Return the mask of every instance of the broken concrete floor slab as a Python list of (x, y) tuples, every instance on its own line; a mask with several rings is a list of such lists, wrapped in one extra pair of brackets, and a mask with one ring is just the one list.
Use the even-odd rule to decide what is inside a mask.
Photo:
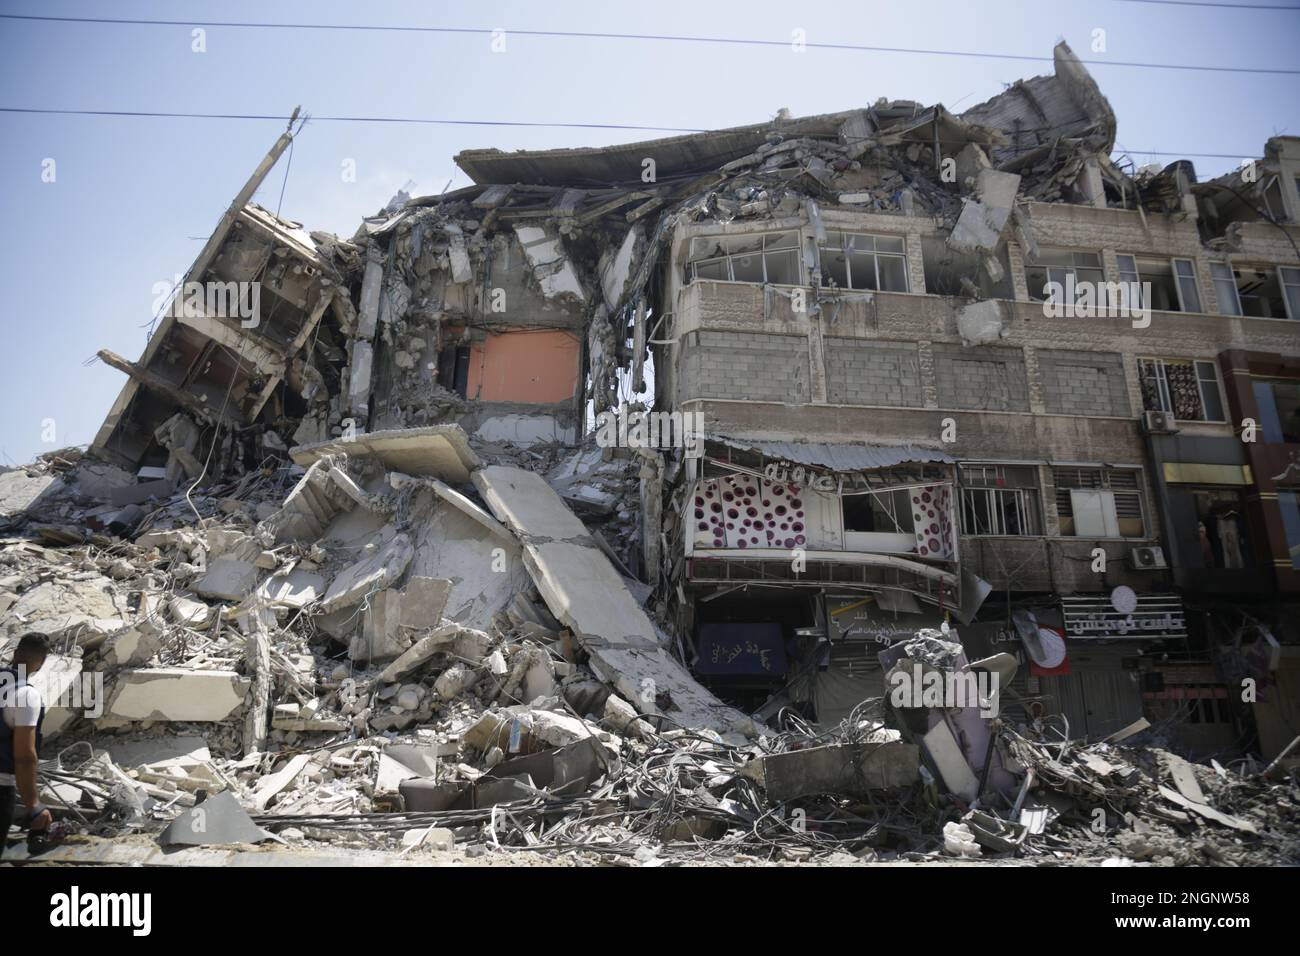
[(745, 768), (765, 789), (770, 799), (781, 802), (823, 793), (857, 795), (912, 786), (919, 778), (919, 746), (895, 741), (833, 744), (766, 755), (755, 760)]
[(320, 602), (319, 609), (323, 614), (350, 607), (360, 602), (369, 594), (382, 590), (398, 580), (405, 572), (414, 554), (410, 539), (405, 533), (397, 533), (384, 545), (367, 544), (364, 550), (368, 552), (365, 556), (338, 574), (333, 580)]
[(655, 627), (601, 550), (593, 543), (582, 524), (540, 475), (517, 468), (495, 466), (476, 471), (473, 482), (497, 517), (520, 536), (525, 548), (525, 563), (551, 613), (571, 630), (590, 655), (593, 669), (645, 714), (661, 713), (675, 725), (747, 737), (758, 729), (754, 721), (718, 700), (695, 681), (684, 667), (662, 650)]
[(206, 572), (191, 585), (194, 592), (202, 597), (233, 602), (241, 601), (256, 590), (260, 572), (255, 563), (223, 555), (210, 560)]
[(296, 447), (289, 452), (297, 464), (307, 467), (323, 456), (339, 454), (376, 459), (388, 470), (414, 476), (433, 477), (457, 483), (467, 481), (471, 471), (482, 464), (470, 446), (464, 431), (455, 424), (357, 434), (354, 438)]
[(117, 674), (105, 708), (105, 717), (127, 720), (153, 720), (183, 722), (212, 722), (225, 720), (244, 704), (249, 682), (232, 670), (198, 670), (177, 667), (123, 670)]
[(321, 575), (298, 567), (286, 573), (274, 575), (266, 579), (258, 589), (258, 597), (269, 606), (299, 610), (310, 605), (324, 595), (326, 588), (326, 579)]

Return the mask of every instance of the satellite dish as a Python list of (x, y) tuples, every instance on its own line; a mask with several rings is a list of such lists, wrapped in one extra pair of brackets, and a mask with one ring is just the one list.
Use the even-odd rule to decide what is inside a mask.
[(1028, 654), (1035, 664), (1044, 669), (1052, 669), (1061, 665), (1065, 660), (1067, 651), (1064, 640), (1059, 632), (1051, 628), (1039, 626), (1035, 638), (1022, 640)]
[(1137, 608), (1137, 596), (1131, 587), (1121, 585), (1114, 588), (1110, 596), (1112, 607), (1121, 614), (1128, 615), (1133, 613)]

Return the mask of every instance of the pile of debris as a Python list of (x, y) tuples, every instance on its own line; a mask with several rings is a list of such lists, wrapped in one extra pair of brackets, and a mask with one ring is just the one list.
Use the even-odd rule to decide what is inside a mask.
[[(697, 861), (847, 862), (967, 857), (1006, 860), (1233, 864), (1297, 860), (1296, 785), (1256, 771), (1194, 766), (1163, 750), (1072, 741), (1043, 724), (1016, 727), (968, 708), (902, 707), (868, 699), (838, 726), (820, 729), (785, 711), (767, 727), (728, 707), (693, 681), (643, 607), (649, 589), (630, 587), (611, 551), (565, 504), (586, 505), (593, 521), (631, 507), (626, 462), (592, 449), (550, 467), (554, 488), (533, 470), (483, 462), (453, 425), (294, 449), (295, 463), (251, 472), (239, 481), (117, 504), (128, 489), (99, 464), (64, 451), (0, 479), (9, 503), (1, 558), (5, 637), (35, 628), (50, 634), (58, 652), (36, 678), (50, 702), (54, 751), (40, 766), (43, 797), (65, 824), (93, 837), (146, 832), (165, 845), (284, 842), (473, 855), (510, 849), (644, 865)], [(956, 633), (924, 632), (882, 653), (882, 666), (955, 672), (1005, 669), (1007, 654), (968, 664)]]

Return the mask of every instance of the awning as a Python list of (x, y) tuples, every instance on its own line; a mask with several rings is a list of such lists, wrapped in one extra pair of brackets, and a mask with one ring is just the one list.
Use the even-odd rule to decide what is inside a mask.
[(817, 443), (761, 441), (735, 438), (719, 435), (710, 435), (707, 440), (724, 444), (735, 449), (760, 453), (765, 457), (826, 468), (839, 472), (850, 472), (891, 467), (905, 463), (956, 463), (956, 459), (942, 452), (912, 445), (875, 445), (863, 443)]

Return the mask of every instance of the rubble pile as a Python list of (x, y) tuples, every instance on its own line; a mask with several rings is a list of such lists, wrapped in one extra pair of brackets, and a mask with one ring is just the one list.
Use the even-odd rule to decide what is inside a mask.
[[(545, 549), (576, 518), (563, 502), (608, 493), (616, 504), (625, 473), (589, 450), (552, 465), (553, 499), (531, 488), (523, 468), (482, 464), (454, 430), (442, 430), (418, 446), (459, 452), (438, 468), (448, 479), (461, 468), (460, 490), (436, 477), (388, 470), (398, 453), (378, 435), (342, 454), (327, 446), (297, 454), (303, 463), (254, 472), (235, 482), (152, 500), (130, 530), (113, 520), (95, 464), (56, 454), (17, 483), (55, 478), (63, 487), (26, 514), (9, 515), (3, 550), (7, 637), (35, 627), (50, 633), (59, 652), (39, 677), (53, 700), (83, 673), (104, 674), (103, 698), (53, 710), (58, 750), (41, 765), (43, 795), (65, 823), (89, 835), (147, 834), (165, 845), (281, 841), (297, 846), (372, 847), (408, 853), (522, 851), (639, 865), (710, 861), (828, 862), (951, 859), (1226, 865), (1297, 859), (1296, 784), (1243, 768), (1193, 766), (1167, 750), (1071, 740), (1043, 721), (1014, 727), (997, 719), (980, 763), (957, 710), (893, 707), (886, 699), (867, 699), (836, 727), (816, 727), (787, 710), (765, 728), (712, 701), (704, 720), (679, 707), (671, 692), (626, 697), (602, 671), (601, 648), (561, 618), (588, 612), (543, 599)], [(957, 634), (923, 631), (884, 653), (891, 666), (955, 671), (1003, 666), (994, 658), (967, 666)], [(484, 546), (537, 549), (533, 568), (472, 576), (466, 563)], [(42, 531), (54, 517), (86, 530), (84, 540), (52, 539)], [(187, 813), (206, 805), (202, 833), (189, 828)], [(946, 749), (936, 734), (956, 726)], [(444, 561), (461, 572), (441, 578)], [(422, 460), (407, 447), (408, 468)]]

